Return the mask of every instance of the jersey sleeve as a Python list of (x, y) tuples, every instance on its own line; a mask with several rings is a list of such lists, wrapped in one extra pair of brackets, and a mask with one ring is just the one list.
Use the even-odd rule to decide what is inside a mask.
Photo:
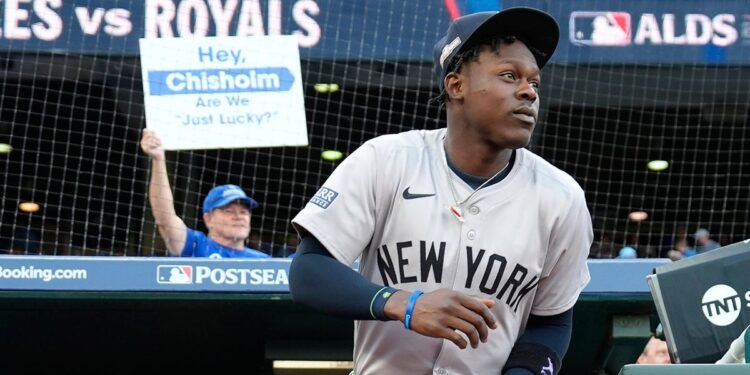
[(302, 211), (291, 221), (300, 234), (310, 233), (338, 260), (350, 266), (369, 244), (374, 232), (377, 173), (376, 152), (371, 142), (367, 142), (345, 159), (335, 170), (319, 190), (310, 200)]
[(591, 218), (586, 203), (583, 192), (579, 187), (573, 195), (569, 209), (560, 218), (550, 238), (550, 247), (532, 309), (531, 314), (546, 316), (558, 314), (572, 308), (577, 300), (580, 293), (590, 280), (587, 259), (593, 237)]
[(184, 246), (181, 252), (181, 257), (187, 257), (200, 256), (195, 253), (199, 240), (198, 232), (190, 228), (186, 228), (186, 237)]

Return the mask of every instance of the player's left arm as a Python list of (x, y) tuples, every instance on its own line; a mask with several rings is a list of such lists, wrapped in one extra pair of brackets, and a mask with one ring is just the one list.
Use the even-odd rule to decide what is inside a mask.
[(578, 297), (590, 278), (586, 261), (593, 238), (591, 219), (582, 189), (573, 189), (569, 200), (570, 204), (556, 220), (551, 232), (549, 246), (538, 289), (536, 293), (526, 329), (516, 342), (507, 361), (504, 374), (510, 375), (537, 374), (554, 375), (559, 373), (562, 359), (567, 351), (572, 331), (572, 310)]
[[(560, 314), (547, 316), (530, 315), (525, 331), (516, 342), (503, 370), (502, 375), (517, 375), (556, 374), (559, 369), (561, 361), (567, 351), (572, 333), (572, 322), (573, 310), (570, 309)], [(549, 369), (549, 372), (541, 372), (545, 369)]]

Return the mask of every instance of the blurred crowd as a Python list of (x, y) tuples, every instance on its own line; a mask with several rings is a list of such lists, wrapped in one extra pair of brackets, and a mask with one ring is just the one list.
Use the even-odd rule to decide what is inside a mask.
[(730, 244), (727, 240), (719, 238), (715, 239), (707, 228), (700, 227), (690, 234), (683, 226), (673, 235), (658, 239), (657, 243), (646, 241), (641, 241), (636, 234), (631, 234), (619, 241), (615, 241), (611, 235), (605, 233), (601, 235), (599, 239), (594, 241), (590, 251), (589, 258), (600, 259), (626, 259), (649, 258), (668, 258), (674, 261), (704, 253)]

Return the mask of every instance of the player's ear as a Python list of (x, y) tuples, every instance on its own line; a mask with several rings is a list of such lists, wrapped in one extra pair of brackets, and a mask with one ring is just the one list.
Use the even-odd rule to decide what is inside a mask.
[(463, 77), (460, 73), (452, 72), (447, 74), (444, 80), (444, 85), (447, 96), (452, 100), (463, 99)]
[(206, 226), (206, 227), (210, 229), (210, 225), (211, 217), (210, 213), (203, 213), (203, 220)]

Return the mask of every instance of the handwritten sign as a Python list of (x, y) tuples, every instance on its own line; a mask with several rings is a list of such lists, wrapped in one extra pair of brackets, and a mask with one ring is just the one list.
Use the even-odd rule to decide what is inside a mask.
[(307, 136), (298, 42), (294, 36), (274, 36), (140, 39), (140, 46), (145, 108), (147, 127), (159, 134), (166, 150), (290, 146), (307, 145)]

